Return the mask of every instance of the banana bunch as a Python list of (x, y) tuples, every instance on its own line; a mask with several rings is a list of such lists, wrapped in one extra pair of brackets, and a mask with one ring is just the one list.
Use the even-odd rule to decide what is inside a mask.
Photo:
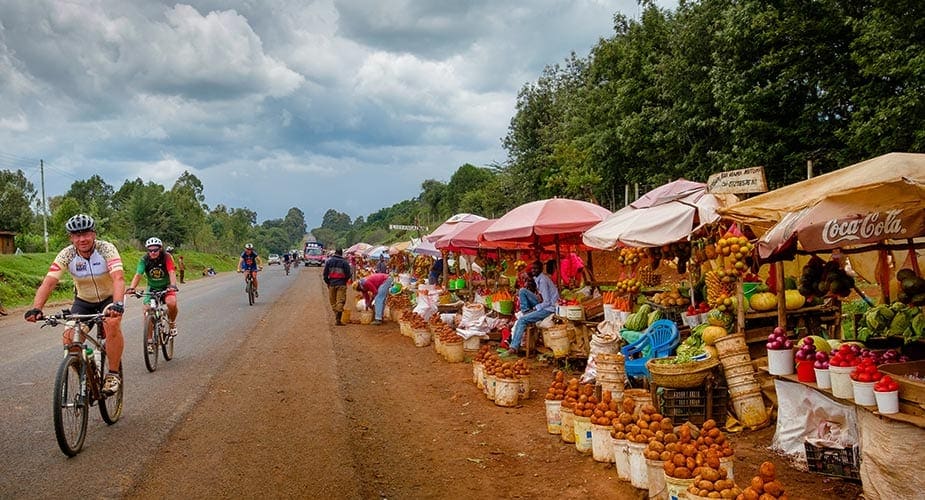
[(430, 256), (418, 255), (415, 259), (413, 263), (412, 274), (419, 280), (426, 278), (429, 274), (430, 270), (433, 265), (433, 260)]
[(707, 302), (711, 307), (716, 308), (724, 304), (735, 295), (735, 280), (727, 280), (728, 275), (722, 270), (707, 272), (704, 278), (707, 290)]

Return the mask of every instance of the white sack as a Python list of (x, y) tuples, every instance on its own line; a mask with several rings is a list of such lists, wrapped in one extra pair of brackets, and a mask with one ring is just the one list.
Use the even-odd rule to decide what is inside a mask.
[(826, 421), (833, 422), (838, 424), (845, 442), (852, 444), (859, 444), (858, 431), (858, 411), (854, 405), (843, 405), (814, 389), (802, 384), (775, 379), (775, 389), (779, 406), (775, 434), (769, 448), (791, 456), (805, 464), (806, 459), (804, 442), (807, 438), (817, 436), (820, 425)]

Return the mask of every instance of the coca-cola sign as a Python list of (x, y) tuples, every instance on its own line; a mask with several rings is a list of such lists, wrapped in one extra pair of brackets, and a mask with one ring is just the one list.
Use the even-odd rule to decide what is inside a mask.
[(836, 219), (830, 220), (825, 223), (821, 234), (823, 242), (829, 245), (859, 241), (865, 241), (900, 238), (905, 237), (906, 232), (900, 210), (889, 210), (891, 211), (870, 213), (862, 218), (844, 219)]

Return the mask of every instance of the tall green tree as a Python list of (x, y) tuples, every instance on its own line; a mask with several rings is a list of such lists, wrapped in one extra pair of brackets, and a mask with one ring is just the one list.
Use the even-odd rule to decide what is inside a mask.
[(19, 232), (27, 229), (33, 217), (32, 206), (37, 201), (37, 194), (32, 184), (25, 176), (22, 170), (13, 171), (7, 170), (0, 170), (0, 230)]

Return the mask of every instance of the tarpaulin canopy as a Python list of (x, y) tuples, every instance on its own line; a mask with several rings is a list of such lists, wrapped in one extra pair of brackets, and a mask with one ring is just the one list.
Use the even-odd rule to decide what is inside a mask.
[(424, 236), (424, 239), (431, 242), (435, 242), (442, 237), (464, 226), (478, 221), (485, 220), (485, 217), (467, 213), (460, 213), (451, 217), (428, 235)]
[(908, 241), (925, 235), (925, 154), (901, 153), (890, 153), (810, 179), (772, 191), (718, 210), (722, 216), (750, 226), (761, 236), (758, 243), (759, 256), (766, 259), (777, 253), (793, 249), (797, 242), (803, 250), (811, 252), (840, 248), (858, 251), (876, 246), (890, 240)]
[(707, 184), (680, 179), (654, 189), (583, 233), (582, 240), (589, 247), (605, 250), (613, 250), (620, 246), (641, 247), (658, 247), (684, 239), (704, 225), (720, 219), (715, 209), (730, 202), (738, 201), (734, 195), (715, 195), (707, 192)]
[(408, 240), (410, 241), (405, 241), (392, 244), (389, 248), (388, 251), (390, 255), (396, 255), (401, 253), (410, 249), (412, 245), (412, 241)]
[(389, 257), (389, 247), (381, 245), (379, 246), (373, 247), (365, 252), (366, 257), (370, 259), (378, 259), (381, 257)]
[(511, 210), (486, 229), (482, 235), (482, 242), (505, 242), (526, 243), (538, 247), (559, 242), (580, 242), (580, 234), (612, 214), (606, 208), (584, 201), (561, 198), (555, 198), (526, 203)]

